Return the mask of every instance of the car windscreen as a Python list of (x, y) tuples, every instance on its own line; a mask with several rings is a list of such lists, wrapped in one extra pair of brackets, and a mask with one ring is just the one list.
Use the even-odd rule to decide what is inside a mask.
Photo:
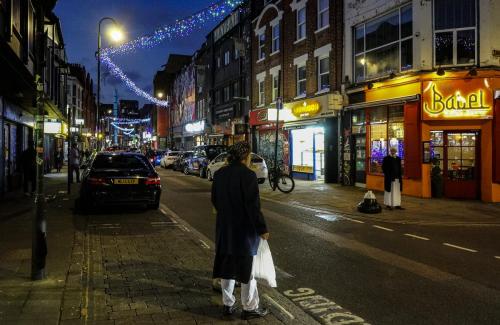
[(218, 156), (219, 154), (224, 153), (226, 148), (223, 146), (211, 146), (207, 147), (206, 151), (208, 159), (211, 160)]
[(150, 168), (147, 161), (144, 157), (137, 155), (97, 155), (92, 165), (92, 169), (120, 169), (135, 170), (140, 169), (149, 170)]

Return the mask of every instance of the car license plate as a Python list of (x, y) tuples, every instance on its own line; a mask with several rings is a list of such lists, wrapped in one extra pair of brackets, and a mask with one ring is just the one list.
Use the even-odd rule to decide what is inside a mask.
[(139, 183), (138, 181), (140, 180), (136, 179), (114, 179), (113, 182), (113, 184), (126, 185), (134, 184), (138, 184)]

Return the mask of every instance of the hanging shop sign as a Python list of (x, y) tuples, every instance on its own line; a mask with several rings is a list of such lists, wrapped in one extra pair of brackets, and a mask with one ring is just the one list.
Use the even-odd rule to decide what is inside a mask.
[(299, 118), (311, 118), (317, 116), (321, 109), (319, 102), (315, 101), (303, 101), (301, 104), (293, 106), (291, 109), (292, 114), (296, 117)]
[(47, 134), (58, 134), (62, 133), (62, 127), (61, 122), (53, 122), (45, 121), (44, 124), (44, 133)]
[(214, 42), (216, 42), (239, 23), (239, 11), (234, 11), (231, 15), (226, 18), (214, 31), (213, 33), (214, 37)]
[(196, 133), (203, 132), (205, 128), (205, 121), (203, 120), (201, 121), (185, 124), (185, 131), (189, 133)]
[(487, 79), (479, 79), (448, 80), (428, 81), (423, 83), (422, 107), (424, 120), (466, 119), (493, 119), (493, 92)]
[(267, 124), (268, 122), (268, 109), (258, 109), (260, 110), (256, 110), (250, 111), (250, 119), (249, 117), (250, 125), (253, 126)]

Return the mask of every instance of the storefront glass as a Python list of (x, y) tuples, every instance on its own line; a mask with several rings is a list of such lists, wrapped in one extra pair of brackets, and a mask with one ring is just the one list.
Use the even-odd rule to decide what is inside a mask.
[(352, 130), (353, 140), (355, 147), (355, 183), (359, 183), (364, 184), (366, 176), (366, 127), (365, 110), (360, 110), (352, 113)]
[(383, 159), (388, 153), (388, 148), (397, 148), (397, 155), (402, 159), (402, 163), (404, 167), (404, 113), (403, 106), (396, 106), (386, 107), (384, 106), (371, 109), (370, 112), (370, 155), (369, 159), (370, 163), (370, 173), (381, 174), (382, 172), (382, 163)]
[(324, 179), (324, 167), (325, 163), (324, 156), (324, 127), (310, 127), (308, 128), (291, 130), (293, 144), (292, 153), (292, 170), (299, 173), (312, 174), (315, 179)]

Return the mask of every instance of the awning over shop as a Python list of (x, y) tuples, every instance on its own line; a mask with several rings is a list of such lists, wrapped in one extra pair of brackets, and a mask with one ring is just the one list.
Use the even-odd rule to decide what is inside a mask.
[(407, 96), (403, 97), (393, 98), (385, 100), (374, 101), (357, 103), (344, 106), (344, 110), (352, 110), (365, 108), (369, 107), (380, 106), (388, 105), (403, 104), (407, 102), (412, 102), (420, 100), (420, 96), (421, 95), (417, 94), (415, 95)]

